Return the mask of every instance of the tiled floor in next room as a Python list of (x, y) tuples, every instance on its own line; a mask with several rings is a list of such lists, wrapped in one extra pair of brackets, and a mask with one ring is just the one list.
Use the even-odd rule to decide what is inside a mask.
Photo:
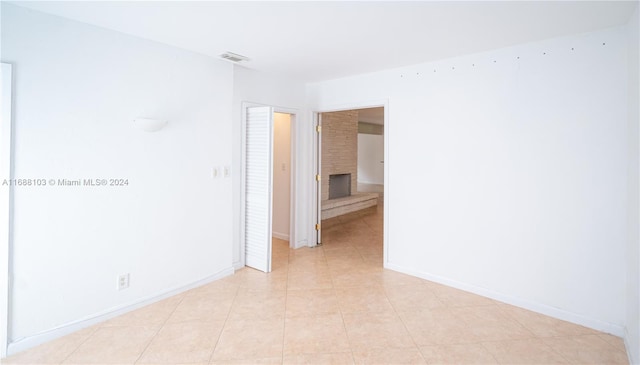
[(387, 270), (382, 268), (382, 214), (374, 208), (368, 211), (324, 223), (324, 246), (317, 248), (290, 250), (285, 241), (274, 241), (273, 273), (267, 274), (244, 268), (232, 276), (176, 296), (14, 356), (6, 363), (51, 364), (292, 364), (319, 363), (352, 364), (421, 364), (464, 363), (497, 364), (626, 364), (627, 360), (623, 344), (619, 338), (547, 317), (462, 291)]

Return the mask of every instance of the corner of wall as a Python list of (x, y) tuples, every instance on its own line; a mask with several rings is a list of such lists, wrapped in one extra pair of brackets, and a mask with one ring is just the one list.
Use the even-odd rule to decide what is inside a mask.
[(629, 358), (630, 364), (640, 364), (640, 274), (639, 270), (640, 262), (640, 120), (639, 90), (640, 74), (639, 48), (640, 40), (640, 5), (637, 5), (634, 13), (628, 25), (628, 72), (629, 76), (628, 103), (628, 203), (627, 211), (628, 215), (627, 274), (626, 317), (626, 325), (624, 338)]

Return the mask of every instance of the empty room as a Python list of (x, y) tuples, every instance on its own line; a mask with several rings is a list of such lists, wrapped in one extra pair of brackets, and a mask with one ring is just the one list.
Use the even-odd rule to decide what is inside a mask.
[(0, 6), (1, 115), (0, 129), (0, 359), (7, 364), (615, 364), (640, 364), (640, 230), (639, 1), (289, 1), (285, 2), (203, 1), (1, 1)]

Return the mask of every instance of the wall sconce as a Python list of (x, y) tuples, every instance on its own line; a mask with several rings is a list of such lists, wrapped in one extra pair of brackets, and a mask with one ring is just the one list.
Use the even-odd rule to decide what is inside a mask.
[(145, 118), (135, 118), (134, 121), (134, 125), (138, 128), (144, 131), (149, 132), (155, 132), (160, 130), (165, 127), (168, 123), (168, 121), (164, 120), (153, 119)]

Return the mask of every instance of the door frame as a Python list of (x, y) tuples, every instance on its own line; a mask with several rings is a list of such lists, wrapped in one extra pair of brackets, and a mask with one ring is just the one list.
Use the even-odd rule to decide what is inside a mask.
[[(241, 103), (241, 110), (242, 114), (241, 123), (241, 179), (240, 204), (241, 210), (240, 233), (240, 261), (243, 268), (246, 264), (245, 225), (244, 209), (246, 194), (245, 186), (246, 182), (246, 155), (245, 151), (246, 147), (246, 121), (247, 109), (251, 107), (272, 107), (274, 113), (290, 114), (290, 149), (291, 153), (290, 168), (290, 209), (289, 246), (294, 249), (298, 233), (296, 229), (296, 197), (297, 188), (296, 183), (298, 147), (297, 135), (299, 115), (298, 109), (277, 106), (261, 103), (245, 101)], [(270, 192), (273, 194), (273, 187)], [(273, 134), (271, 137), (273, 143)]]
[[(314, 137), (316, 137), (316, 128), (321, 114), (323, 113), (382, 107), (384, 108), (384, 162), (384, 176), (383, 213), (383, 267), (387, 268), (388, 258), (389, 236), (390, 196), (389, 192), (390, 182), (389, 136), (390, 134), (389, 111), (389, 100), (387, 99), (349, 103), (337, 105), (329, 105), (316, 107), (312, 112), (312, 119)], [(314, 189), (313, 187), (314, 197), (312, 207), (312, 224), (320, 224), (321, 220), (319, 203), (317, 198), (319, 186), (314, 179)], [(313, 171), (320, 171), (320, 154), (318, 138), (313, 138), (312, 153), (313, 163)], [(318, 234), (315, 234), (316, 240), (311, 242), (310, 246), (316, 246)]]
[[(0, 271), (0, 322), (4, 322), (0, 327), (0, 358), (6, 357), (9, 343), (10, 327), (10, 298), (11, 284), (10, 279), (11, 261), (11, 238), (12, 204), (13, 188), (9, 186), (0, 186), (0, 236), (0, 267), (4, 268)], [(13, 100), (12, 95), (13, 73), (12, 64), (0, 63), (2, 78), (0, 108), (0, 176), (2, 180), (12, 178), (13, 151), (12, 140), (12, 118)]]

